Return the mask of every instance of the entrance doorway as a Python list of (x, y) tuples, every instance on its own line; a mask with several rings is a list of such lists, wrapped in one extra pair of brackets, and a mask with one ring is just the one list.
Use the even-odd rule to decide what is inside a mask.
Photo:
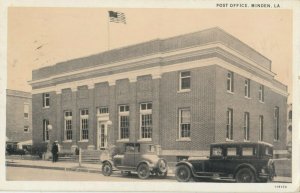
[(97, 136), (97, 148), (98, 150), (102, 150), (107, 148), (108, 140), (107, 123), (107, 121), (98, 121), (98, 127), (97, 131), (98, 129)]

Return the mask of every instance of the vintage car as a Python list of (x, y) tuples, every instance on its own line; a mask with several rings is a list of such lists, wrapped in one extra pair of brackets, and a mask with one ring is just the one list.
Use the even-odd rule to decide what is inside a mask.
[(151, 175), (149, 174), (156, 175), (159, 177), (163, 177), (167, 176), (168, 169), (167, 162), (163, 159), (158, 157), (157, 152), (157, 147), (154, 145), (149, 145), (147, 149), (142, 154), (139, 143), (124, 143), (125, 149), (124, 154), (120, 155), (115, 155), (110, 159), (102, 161), (102, 172), (104, 176), (110, 176), (113, 171), (120, 170), (123, 174), (126, 173), (137, 172), (139, 178), (146, 179)]
[(183, 160), (177, 163), (176, 166), (175, 174), (177, 181), (186, 182), (193, 178), (196, 181), (200, 181), (206, 179), (230, 179), (240, 183), (265, 182), (272, 180), (275, 175), (275, 167), (272, 159), (273, 155), (273, 146), (270, 144), (262, 142), (229, 142), (227, 143), (216, 143), (210, 145), (210, 156), (208, 157), (199, 158), (192, 157), (187, 160)]

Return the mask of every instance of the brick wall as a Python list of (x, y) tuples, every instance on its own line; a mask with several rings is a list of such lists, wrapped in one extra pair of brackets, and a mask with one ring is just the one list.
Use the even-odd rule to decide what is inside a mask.
[[(259, 102), (259, 96), (258, 92), (259, 88), (259, 84), (252, 80), (250, 83), (250, 99), (244, 97), (244, 91), (245, 78), (235, 73), (234, 76), (234, 93), (227, 92), (226, 83), (228, 70), (225, 69), (218, 66), (216, 72), (216, 94), (216, 134), (215, 132), (216, 142), (224, 142), (226, 138), (226, 114), (227, 108), (233, 108), (233, 141), (244, 141), (244, 132), (243, 128), (244, 124), (244, 112), (249, 112), (250, 116), (250, 141), (259, 141), (259, 116), (263, 114), (264, 120), (264, 141), (273, 144), (275, 149), (285, 149), (285, 144), (286, 134), (285, 130), (286, 120), (286, 97), (281, 96), (264, 85), (264, 103)], [(274, 142), (274, 106), (278, 106), (280, 110), (280, 139), (278, 142)]]
[[(213, 66), (191, 69), (191, 92), (178, 93), (179, 83), (179, 72), (172, 72), (163, 74), (161, 80), (161, 88), (160, 97), (161, 109), (160, 113), (161, 129), (161, 141), (162, 149), (167, 150), (207, 150), (210, 143), (214, 142), (214, 128), (215, 100), (215, 67)], [(178, 141), (179, 129), (179, 119), (178, 115), (179, 108), (184, 108), (186, 107), (190, 108), (191, 112), (191, 141)]]
[[(31, 96), (29, 97), (30, 94), (28, 93), (25, 95), (17, 91), (8, 90), (7, 92), (6, 105), (6, 135), (9, 139), (9, 141), (17, 142), (22, 141), (31, 140), (32, 138), (32, 101)], [(24, 104), (28, 104), (29, 107), (28, 118), (24, 118)], [(24, 132), (24, 126), (29, 126), (29, 132)]]

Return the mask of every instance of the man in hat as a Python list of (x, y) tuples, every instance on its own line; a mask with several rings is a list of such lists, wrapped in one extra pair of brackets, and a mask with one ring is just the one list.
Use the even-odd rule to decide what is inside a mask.
[(52, 149), (51, 153), (52, 151), (52, 160), (53, 162), (57, 162), (58, 158), (58, 144), (57, 146), (58, 141), (54, 141), (56, 142), (53, 142)]

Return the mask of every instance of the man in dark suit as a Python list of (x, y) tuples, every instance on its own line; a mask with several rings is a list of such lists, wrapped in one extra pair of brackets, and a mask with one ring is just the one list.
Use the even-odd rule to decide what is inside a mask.
[(52, 149), (52, 160), (53, 162), (57, 162), (58, 158), (58, 146), (56, 142), (57, 141), (53, 142)]

